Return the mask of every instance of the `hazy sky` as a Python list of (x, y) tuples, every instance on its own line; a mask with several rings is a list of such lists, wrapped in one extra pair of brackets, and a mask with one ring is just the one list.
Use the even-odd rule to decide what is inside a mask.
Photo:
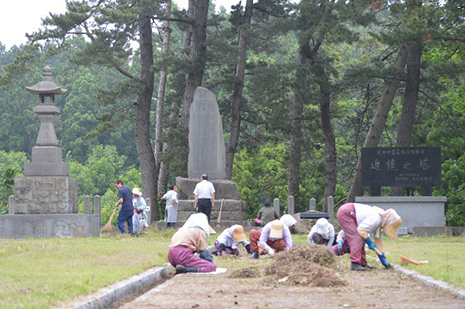
[[(18, 45), (26, 43), (27, 39), (24, 33), (32, 33), (38, 30), (41, 26), (41, 19), (48, 16), (49, 12), (54, 13), (64, 13), (66, 9), (65, 0), (2, 0), (0, 6), (0, 41), (8, 50), (14, 45)], [(213, 0), (217, 7), (224, 6), (228, 11), (231, 5), (237, 4), (240, 0)], [(173, 0), (181, 7), (186, 7), (189, 0)]]

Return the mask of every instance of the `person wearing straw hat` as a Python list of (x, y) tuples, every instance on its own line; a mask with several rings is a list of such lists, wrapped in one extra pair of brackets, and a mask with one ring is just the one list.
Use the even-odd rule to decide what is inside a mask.
[(308, 245), (313, 243), (321, 245), (326, 245), (329, 249), (333, 246), (335, 238), (335, 231), (333, 226), (326, 218), (321, 218), (316, 221), (315, 225), (311, 229), (308, 235), (307, 240)]
[(293, 243), (291, 234), (289, 229), (286, 224), (279, 220), (275, 220), (265, 225), (261, 232), (257, 230), (250, 230), (250, 243), (252, 254), (251, 258), (258, 259), (258, 245), (271, 256), (273, 256), (275, 252), (285, 251), (289, 250), (293, 247)]
[(173, 235), (169, 248), (168, 259), (171, 265), (176, 268), (176, 274), (185, 273), (212, 272), (216, 271), (217, 266), (213, 262), (213, 257), (208, 250), (208, 241), (210, 234), (215, 233), (208, 223), (208, 219), (206, 215), (202, 213), (197, 213), (191, 215), (182, 227)]
[(226, 255), (235, 255), (239, 257), (240, 253), (238, 249), (238, 245), (241, 244), (245, 247), (248, 253), (251, 253), (250, 244), (247, 240), (246, 236), (244, 232), (244, 228), (240, 225), (234, 225), (229, 228), (225, 229), (215, 241), (215, 247), (217, 251), (217, 256)]
[(119, 201), (115, 204), (115, 208), (118, 208), (119, 205), (122, 205), (118, 216), (117, 223), (119, 229), (122, 234), (126, 233), (125, 230), (124, 224), (126, 221), (128, 228), (128, 233), (133, 237), (133, 223), (132, 219), (134, 210), (132, 199), (132, 192), (130, 188), (124, 185), (121, 180), (115, 181), (115, 186), (118, 190), (118, 195)]
[(139, 188), (135, 187), (132, 191), (133, 202), (134, 212), (132, 219), (133, 223), (133, 231), (135, 235), (140, 234), (144, 228), (148, 227), (148, 217), (146, 213), (149, 210), (146, 204), (145, 200), (142, 196), (142, 193)]
[(164, 194), (161, 198), (166, 200), (165, 215), (165, 219), (167, 227), (174, 227), (177, 221), (177, 216), (178, 208), (177, 206), (178, 202), (177, 187), (176, 185), (172, 185), (169, 191)]
[[(386, 268), (390, 268), (390, 264), (387, 260), (384, 253), (384, 244), (382, 240), (382, 232), (392, 239), (397, 239), (397, 231), (403, 222), (401, 218), (394, 209), (384, 210), (378, 207), (357, 203), (348, 203), (341, 206), (337, 213), (338, 220), (344, 232), (349, 245), (350, 250), (351, 270), (362, 271), (367, 270), (367, 263), (365, 249), (365, 243), (372, 250), (376, 251), (380, 261)], [(375, 240), (372, 242), (371, 236)]]

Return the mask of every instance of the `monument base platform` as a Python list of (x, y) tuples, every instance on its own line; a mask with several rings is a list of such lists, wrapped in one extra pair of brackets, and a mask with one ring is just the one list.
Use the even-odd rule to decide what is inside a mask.
[[(224, 199), (223, 204), (221, 218), (222, 222), (228, 222), (232, 225), (233, 224), (242, 224), (243, 221), (246, 220), (246, 205), (245, 201)], [(194, 200), (179, 200), (178, 207), (178, 222), (183, 222), (187, 220), (191, 214), (196, 213)], [(215, 205), (211, 213), (210, 224), (216, 224), (219, 215), (221, 204), (221, 200), (216, 200)]]
[(444, 206), (448, 198), (444, 196), (374, 196), (372, 197), (356, 197), (355, 200), (357, 203), (361, 203), (373, 206), (377, 206), (385, 210), (391, 208), (395, 210), (402, 219), (402, 224), (401, 228), (407, 228), (408, 233), (413, 234), (414, 232), (414, 228), (425, 227), (444, 227), (445, 221)]
[(16, 214), (14, 215), (0, 215), (0, 238), (11, 238), (15, 239), (28, 238), (47, 238), (56, 237), (60, 238), (79, 237), (100, 237), (100, 215), (89, 214)]
[[(212, 183), (215, 189), (216, 202), (221, 198), (235, 200), (240, 200), (240, 193), (235, 183), (231, 181), (227, 180), (211, 180)], [(194, 200), (194, 191), (196, 184), (200, 182), (200, 179), (194, 179), (178, 177), (176, 179), (176, 185), (178, 188), (178, 198), (184, 200)]]

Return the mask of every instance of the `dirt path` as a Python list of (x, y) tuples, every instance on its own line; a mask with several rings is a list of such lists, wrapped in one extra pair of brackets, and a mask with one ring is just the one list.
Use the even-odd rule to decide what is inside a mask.
[[(258, 278), (231, 278), (231, 272), (215, 275), (184, 274), (175, 276), (162, 284), (136, 299), (120, 307), (124, 309), (141, 308), (231, 308), (277, 308), (281, 309), (290, 308), (381, 308), (465, 308), (465, 301), (443, 291), (429, 287), (391, 269), (387, 270), (379, 268), (368, 272), (355, 272), (348, 270), (347, 260), (339, 260), (338, 274), (348, 285), (340, 287), (321, 287), (293, 286), (278, 284), (267, 276), (262, 276)], [(255, 262), (258, 268), (265, 262), (261, 259)]]

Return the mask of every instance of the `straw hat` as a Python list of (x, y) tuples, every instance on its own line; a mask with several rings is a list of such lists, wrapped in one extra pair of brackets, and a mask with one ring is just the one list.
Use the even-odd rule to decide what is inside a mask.
[(395, 223), (385, 227), (383, 229), (387, 236), (392, 239), (398, 239), (397, 231), (399, 227), (400, 227), (402, 223), (402, 219), (400, 217)]
[(271, 222), (271, 228), (270, 237), (277, 238), (282, 238), (283, 236), (283, 224), (282, 222), (278, 220), (275, 220)]
[(245, 235), (243, 227), (239, 225), (234, 229), (233, 236), (234, 241), (238, 242), (241, 241), (245, 241), (246, 239), (246, 235)]
[(139, 188), (135, 187), (132, 191), (132, 194), (140, 196), (142, 196), (142, 193)]

